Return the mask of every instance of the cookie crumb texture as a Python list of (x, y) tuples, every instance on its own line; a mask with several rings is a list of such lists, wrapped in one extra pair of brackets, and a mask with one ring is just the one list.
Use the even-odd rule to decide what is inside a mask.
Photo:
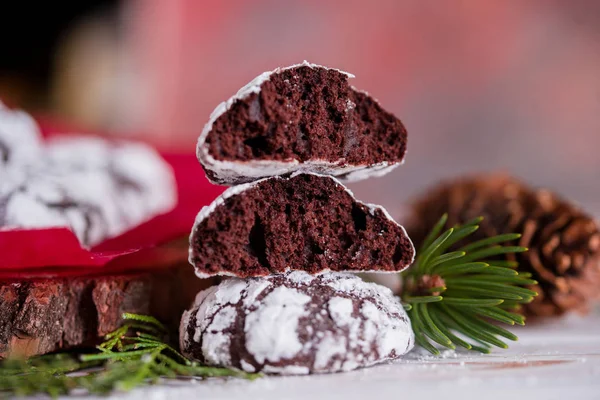
[[(232, 184), (248, 182), (262, 177), (301, 170), (357, 179), (364, 179), (373, 176), (364, 169), (373, 167), (371, 172), (376, 175), (403, 160), (406, 150), (407, 132), (400, 120), (390, 113), (382, 109), (378, 102), (366, 93), (353, 89), (348, 82), (349, 75), (340, 71), (306, 63), (262, 74), (226, 103), (217, 107), (199, 140), (198, 154), (209, 178), (217, 183)], [(244, 167), (236, 169), (235, 164)]]
[(293, 375), (347, 371), (395, 359), (406, 353), (413, 347), (414, 337), (409, 320), (399, 300), (385, 287), (363, 281), (359, 278), (346, 273), (330, 273), (314, 276), (298, 270), (284, 275), (275, 275), (264, 278), (230, 279), (199, 293), (192, 309), (184, 313), (180, 330), (180, 343), (182, 351), (186, 356), (207, 364), (238, 368), (248, 372)]
[(195, 266), (197, 276), (227, 275), (240, 277), (261, 276), (285, 272), (291, 269), (301, 269), (311, 273), (330, 271), (400, 271), (410, 265), (414, 257), (414, 247), (403, 229), (381, 207), (364, 204), (354, 199), (353, 195), (334, 178), (311, 174), (298, 174), (288, 178), (276, 177), (245, 185), (231, 188), (198, 215), (190, 240), (190, 263)]

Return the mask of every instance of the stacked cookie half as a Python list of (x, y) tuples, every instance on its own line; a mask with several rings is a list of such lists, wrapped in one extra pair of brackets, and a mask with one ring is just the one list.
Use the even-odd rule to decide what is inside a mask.
[(297, 374), (345, 371), (400, 357), (412, 348), (414, 339), (409, 320), (399, 300), (385, 287), (363, 281), (350, 272), (377, 272), (396, 273), (408, 267), (414, 259), (414, 248), (404, 229), (394, 221), (382, 207), (359, 202), (340, 181), (353, 181), (382, 175), (402, 163), (406, 150), (407, 133), (401, 122), (367, 94), (348, 85), (349, 73), (305, 63), (261, 74), (213, 112), (198, 141), (197, 155), (212, 183), (234, 185), (198, 214), (190, 238), (189, 259), (198, 277), (227, 276), (220, 284), (199, 293), (192, 308), (183, 315), (180, 333), (181, 350), (189, 357), (208, 364), (238, 368), (250, 372)]

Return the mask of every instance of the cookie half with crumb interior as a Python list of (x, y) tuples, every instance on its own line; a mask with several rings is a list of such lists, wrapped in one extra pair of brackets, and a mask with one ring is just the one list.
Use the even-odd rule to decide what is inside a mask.
[(407, 142), (407, 132), (401, 121), (391, 113), (383, 109), (376, 100), (367, 93), (356, 89), (347, 82), (353, 75), (337, 70), (305, 62), (304, 63), (263, 73), (241, 89), (235, 95), (215, 109), (199, 138), (197, 146), (197, 155), (209, 179), (214, 183), (231, 185), (253, 181), (261, 178), (299, 171), (312, 172), (335, 176), (347, 181), (354, 181), (383, 175), (404, 161)]
[(273, 177), (230, 188), (198, 214), (190, 238), (189, 261), (194, 266), (199, 277), (226, 275), (244, 278), (284, 273), (290, 270), (302, 270), (313, 274), (329, 271), (398, 272), (409, 266), (414, 258), (414, 248), (403, 227), (396, 223), (382, 207), (363, 203), (356, 200), (350, 191), (335, 178), (314, 174), (298, 173), (285, 177)]

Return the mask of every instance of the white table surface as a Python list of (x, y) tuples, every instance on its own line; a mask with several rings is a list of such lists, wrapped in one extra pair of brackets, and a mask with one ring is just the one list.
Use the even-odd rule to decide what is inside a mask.
[(112, 398), (153, 400), (157, 399), (190, 399), (223, 400), (243, 399), (260, 400), (316, 400), (320, 399), (369, 400), (391, 399), (398, 400), (413, 398), (423, 400), (435, 397), (446, 400), (459, 399), (491, 400), (496, 399), (566, 399), (570, 400), (591, 399), (600, 399), (600, 312), (584, 318), (571, 316), (562, 319), (520, 327), (514, 330), (521, 340), (511, 343), (510, 349), (497, 351), (490, 355), (448, 352), (440, 359), (415, 351), (402, 361), (347, 373), (298, 377), (266, 377), (252, 382), (240, 380), (175, 381), (156, 386), (138, 389), (129, 393), (117, 393)]

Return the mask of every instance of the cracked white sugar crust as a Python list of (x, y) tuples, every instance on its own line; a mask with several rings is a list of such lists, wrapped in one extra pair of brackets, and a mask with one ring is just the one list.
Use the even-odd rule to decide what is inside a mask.
[[(353, 182), (375, 177), (382, 177), (404, 163), (405, 156), (401, 162), (390, 163), (386, 161), (370, 165), (362, 164), (348, 164), (345, 159), (333, 161), (314, 159), (303, 162), (293, 159), (283, 161), (273, 160), (228, 161), (215, 159), (210, 153), (206, 140), (216, 120), (231, 108), (233, 104), (250, 96), (248, 95), (260, 93), (262, 84), (270, 80), (271, 76), (287, 70), (303, 66), (315, 68), (331, 69), (346, 75), (351, 79), (355, 76), (345, 71), (310, 63), (306, 59), (303, 63), (264, 72), (252, 80), (226, 101), (219, 104), (212, 112), (198, 139), (196, 149), (197, 158), (203, 166), (217, 177), (216, 181), (210, 175), (206, 176), (212, 183), (226, 185), (234, 185), (272, 176), (283, 175), (294, 172), (313, 172), (321, 174), (335, 176), (346, 182)], [(350, 101), (347, 107), (347, 111), (353, 110), (356, 106)], [(355, 88), (351, 86), (351, 90), (360, 91)]]
[(306, 315), (306, 305), (312, 298), (294, 289), (281, 286), (276, 288), (261, 301), (261, 306), (247, 315), (244, 329), (247, 350), (252, 354), (257, 362), (261, 364), (267, 362), (277, 362), (282, 359), (289, 359), (302, 350), (303, 345), (297, 334), (300, 318)]
[[(335, 184), (340, 186), (359, 204), (365, 205), (369, 210), (371, 215), (375, 215), (375, 211), (380, 210), (387, 219), (397, 225), (408, 240), (412, 249), (413, 259), (405, 266), (407, 267), (413, 263), (416, 254), (414, 246), (404, 227), (395, 221), (394, 219), (385, 208), (379, 205), (362, 202), (356, 199), (352, 191), (336, 178), (331, 176), (322, 174), (298, 171), (287, 177), (276, 176), (264, 178), (253, 182), (233, 186), (227, 189), (210, 204), (203, 207), (197, 215), (191, 232), (189, 238), (188, 260), (191, 265), (195, 267), (195, 263), (193, 261), (193, 239), (200, 224), (214, 212), (217, 208), (223, 204), (230, 198), (242, 194), (246, 191), (250, 190), (261, 183), (270, 179), (290, 179), (301, 174), (305, 174), (330, 178)], [(199, 271), (195, 268), (195, 274), (202, 279), (217, 275), (224, 276), (235, 276), (234, 274), (224, 271), (214, 274), (209, 274)], [(344, 272), (390, 273), (387, 271), (354, 271), (348, 270)], [(396, 273), (396, 270), (391, 273)]]
[(249, 372), (261, 371), (278, 374), (301, 374), (346, 371), (397, 358), (409, 351), (415, 342), (409, 320), (401, 304), (389, 289), (379, 285), (365, 282), (352, 274), (332, 272), (314, 276), (302, 271), (294, 271), (283, 275), (244, 279), (231, 278), (199, 294), (193, 307), (182, 319), (180, 340), (182, 351), (188, 356), (210, 364), (239, 368)]
[(134, 186), (134, 190), (119, 190), (117, 194), (127, 217), (129, 227), (137, 225), (153, 216), (166, 212), (173, 208), (177, 203), (176, 184), (172, 169), (153, 148), (143, 143), (123, 142), (109, 142), (100, 138), (82, 137), (55, 139), (49, 142), (47, 146), (47, 156), (52, 164), (71, 170), (95, 170), (106, 171), (114, 176), (112, 181), (119, 181), (128, 182)]
[[(47, 141), (39, 152), (34, 148), (29, 148), (30, 156), (10, 161), (15, 165), (1, 172), (4, 176), (0, 184), (0, 202), (3, 206), (0, 221), (0, 230), (64, 227), (71, 229), (85, 247), (90, 247), (108, 238), (117, 236), (155, 216), (171, 210), (176, 204), (176, 186), (172, 170), (156, 151), (143, 143), (111, 142), (99, 138), (70, 136)], [(0, 127), (7, 128), (6, 124), (2, 125), (2, 116), (7, 112), (0, 109)], [(13, 126), (11, 133), (22, 132)], [(21, 137), (24, 141), (29, 137), (23, 133)], [(31, 119), (25, 114), (25, 121)], [(0, 131), (0, 143), (3, 137)]]
[(22, 111), (9, 109), (0, 101), (0, 176), (4, 177), (8, 170), (18, 168), (22, 165), (30, 163), (36, 160), (42, 151), (42, 138), (38, 126), (31, 116)]

